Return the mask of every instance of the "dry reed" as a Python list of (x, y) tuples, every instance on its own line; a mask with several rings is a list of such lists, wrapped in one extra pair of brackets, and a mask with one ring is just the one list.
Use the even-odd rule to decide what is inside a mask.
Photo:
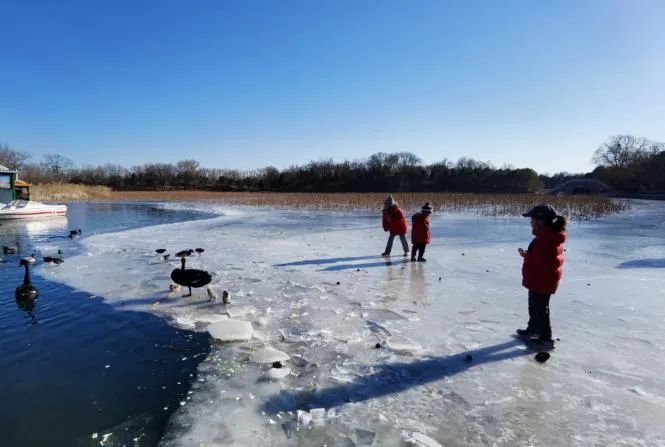
[(111, 188), (104, 186), (83, 185), (79, 184), (59, 183), (50, 183), (31, 186), (31, 199), (36, 201), (49, 202), (77, 201), (100, 200), (109, 200), (112, 196), (112, 192)]
[[(528, 194), (519, 195), (509, 194), (414, 193), (399, 193), (393, 195), (402, 208), (408, 211), (418, 210), (425, 201), (429, 201), (437, 212), (467, 212), (489, 216), (517, 216), (539, 203), (550, 203), (561, 213), (575, 220), (585, 220), (623, 211), (628, 208), (627, 202), (603, 197), (577, 196), (547, 196)], [(269, 193), (190, 191), (151, 192), (147, 191), (122, 191), (112, 193), (112, 200), (135, 201), (206, 201), (232, 205), (267, 206), (283, 208), (334, 210), (379, 210), (388, 193)]]

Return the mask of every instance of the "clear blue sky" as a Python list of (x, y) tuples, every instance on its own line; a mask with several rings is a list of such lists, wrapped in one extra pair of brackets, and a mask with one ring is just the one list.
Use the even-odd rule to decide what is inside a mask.
[(428, 162), (467, 156), (501, 165), (529, 166), (543, 172), (588, 170), (592, 151), (609, 136), (623, 132), (665, 141), (665, 0), (581, 1), (365, 1), (359, 0), (235, 1), (52, 1), (2, 0), (0, 8), (0, 142), (34, 154), (62, 153), (80, 164), (112, 162), (126, 165), (194, 158), (209, 167), (250, 168), (272, 165), (279, 167), (330, 157), (337, 160), (360, 158), (379, 151), (412, 151)]

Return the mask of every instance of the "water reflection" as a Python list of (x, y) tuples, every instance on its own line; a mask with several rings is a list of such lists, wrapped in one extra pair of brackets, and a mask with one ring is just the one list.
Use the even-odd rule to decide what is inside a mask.
[(31, 319), (33, 324), (37, 323), (35, 312), (36, 303), (37, 299), (24, 298), (17, 296), (16, 298), (16, 302), (18, 309), (25, 312), (27, 316)]
[(12, 220), (2, 221), (2, 233), (11, 233), (16, 235), (35, 236), (39, 236), (47, 234), (56, 234), (60, 229), (64, 232), (67, 228), (68, 220), (66, 216), (56, 216), (47, 218), (31, 220)]

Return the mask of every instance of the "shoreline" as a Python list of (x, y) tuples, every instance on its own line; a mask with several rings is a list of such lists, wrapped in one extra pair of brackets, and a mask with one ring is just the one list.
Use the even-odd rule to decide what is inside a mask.
[[(458, 212), (471, 212), (485, 216), (519, 216), (526, 210), (545, 201), (551, 204), (563, 214), (574, 220), (587, 220), (625, 211), (631, 207), (625, 200), (602, 197), (580, 196), (547, 196), (532, 194), (496, 194), (429, 192), (418, 192), (414, 193), (394, 193), (394, 197), (405, 211), (416, 211), (426, 202), (430, 202), (435, 212), (453, 213)], [(338, 211), (381, 211), (383, 202), (390, 193), (339, 193), (225, 192), (188, 190), (186, 191), (111, 191), (107, 197), (95, 199), (74, 199), (70, 201), (132, 202), (185, 202), (189, 201), (215, 203), (228, 205)]]

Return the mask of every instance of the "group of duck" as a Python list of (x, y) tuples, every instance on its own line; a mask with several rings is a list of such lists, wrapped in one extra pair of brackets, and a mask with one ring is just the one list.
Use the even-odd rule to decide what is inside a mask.
[[(188, 268), (186, 266), (186, 259), (196, 253), (201, 256), (206, 250), (202, 248), (181, 250), (175, 254), (175, 257), (181, 258), (181, 267), (174, 269), (171, 273), (171, 279), (175, 284), (169, 285), (169, 297), (179, 290), (181, 286), (188, 288), (188, 294), (184, 295), (186, 298), (192, 296), (192, 288), (200, 288), (208, 285), (212, 280), (212, 275), (208, 272), (204, 270)], [(218, 293), (212, 288), (207, 286), (206, 291), (210, 301), (213, 302), (218, 299)], [(166, 253), (167, 249), (159, 248), (154, 251), (166, 262), (170, 259), (170, 254)], [(230, 301), (230, 297), (228, 291), (224, 290), (222, 296), (223, 303), (227, 305)]]
[[(22, 258), (19, 263), (25, 270), (23, 284), (16, 289), (15, 293), (17, 300), (27, 301), (28, 300), (36, 300), (38, 296), (38, 291), (31, 283), (30, 266), (37, 262), (37, 258), (36, 253), (32, 253), (29, 257)], [(59, 265), (64, 262), (63, 251), (59, 248), (57, 251), (57, 256), (43, 256), (43, 263), (50, 264)], [(2, 251), (5, 256), (18, 254), (20, 250), (18, 245), (14, 246), (3, 246)], [(82, 234), (82, 229), (76, 229), (74, 230), (70, 230), (68, 237), (72, 239)]]
[[(175, 253), (175, 257), (181, 258), (181, 267), (174, 269), (171, 273), (171, 278), (174, 283), (170, 285), (170, 295), (178, 291), (181, 286), (188, 287), (188, 293), (185, 297), (192, 296), (192, 288), (200, 288), (208, 285), (212, 280), (212, 275), (205, 270), (186, 268), (186, 259), (196, 253), (201, 256), (205, 251), (204, 247), (184, 250)], [(30, 266), (37, 262), (36, 252), (28, 257), (22, 258), (19, 263), (25, 270), (23, 284), (16, 289), (16, 300), (36, 300), (38, 296), (38, 291), (31, 283)], [(64, 263), (63, 250), (57, 249), (57, 256), (43, 256), (43, 263), (59, 265)], [(18, 246), (2, 246), (4, 256), (18, 254), (20, 250)], [(207, 287), (206, 291), (210, 301), (214, 303), (218, 298), (218, 294), (213, 288)], [(154, 250), (165, 262), (169, 261), (171, 255), (166, 253), (166, 249), (161, 248)], [(72, 239), (82, 235), (82, 229), (69, 230), (68, 238)], [(230, 303), (230, 294), (225, 289), (222, 294), (222, 300), (225, 305)]]

